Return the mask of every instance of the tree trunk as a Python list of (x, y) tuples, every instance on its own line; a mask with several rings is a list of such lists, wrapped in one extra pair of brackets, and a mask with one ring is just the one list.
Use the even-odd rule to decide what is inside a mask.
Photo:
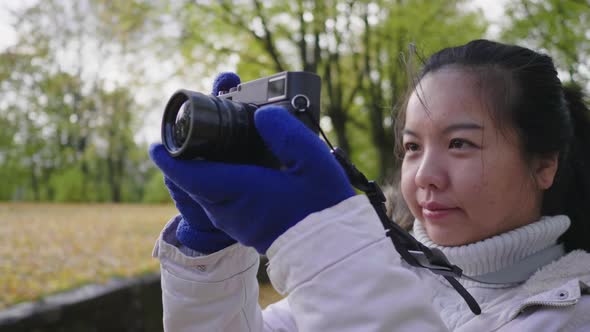
[(337, 141), (337, 146), (344, 150), (349, 156), (352, 153), (348, 138), (347, 139), (346, 121), (346, 117), (342, 110), (342, 109), (331, 106), (328, 106), (327, 114), (331, 118), (333, 127), (336, 135)]
[(33, 192), (33, 197), (34, 201), (40, 201), (40, 192), (39, 185), (35, 170), (35, 165), (33, 162), (31, 165), (31, 185)]
[(116, 162), (111, 154), (107, 158), (107, 171), (108, 175), (107, 176), (109, 184), (109, 187), (111, 195), (111, 202), (120, 202), (121, 200), (120, 185), (120, 181), (117, 175)]

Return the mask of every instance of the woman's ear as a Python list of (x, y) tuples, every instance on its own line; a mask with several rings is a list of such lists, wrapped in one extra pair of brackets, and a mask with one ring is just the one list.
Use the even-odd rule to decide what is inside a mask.
[(550, 188), (553, 183), (558, 166), (558, 160), (559, 154), (555, 153), (550, 155), (535, 158), (533, 162), (533, 170), (536, 183), (539, 189), (544, 190)]

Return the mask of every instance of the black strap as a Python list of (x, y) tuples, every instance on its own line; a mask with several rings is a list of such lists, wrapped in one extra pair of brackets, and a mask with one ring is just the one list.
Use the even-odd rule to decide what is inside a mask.
[(455, 278), (460, 278), (462, 275), (462, 270), (458, 267), (450, 263), (444, 254), (438, 249), (426, 247), (398, 225), (387, 217), (385, 203), (386, 199), (380, 187), (373, 181), (368, 181), (364, 175), (351, 163), (343, 150), (336, 147), (332, 149), (332, 153), (344, 169), (352, 185), (359, 190), (364, 192), (373, 206), (386, 231), (386, 235), (391, 239), (395, 248), (403, 259), (411, 266), (428, 269), (434, 273), (443, 276), (451, 285), (464, 299), (471, 310), (474, 314), (479, 315), (481, 310), (477, 302), (471, 295)]
[(471, 311), (476, 315), (482, 314), (481, 313), (481, 309), (478, 304), (477, 302), (465, 288), (454, 278), (450, 276), (444, 276), (444, 277), (453, 287), (465, 300)]

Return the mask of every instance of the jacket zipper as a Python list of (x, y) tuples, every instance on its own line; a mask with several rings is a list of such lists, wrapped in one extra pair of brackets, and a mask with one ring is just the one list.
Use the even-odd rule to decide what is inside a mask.
[(575, 305), (578, 301), (577, 297), (576, 299), (573, 299), (566, 302), (544, 301), (532, 301), (521, 304), (520, 307), (511, 314), (510, 319), (511, 320), (515, 318), (519, 314), (526, 308), (530, 306), (534, 306), (537, 305), (541, 306), (558, 307), (565, 307), (573, 305)]

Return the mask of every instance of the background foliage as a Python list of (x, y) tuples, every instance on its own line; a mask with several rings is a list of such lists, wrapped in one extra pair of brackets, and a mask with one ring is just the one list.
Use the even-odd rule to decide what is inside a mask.
[[(481, 11), (473, 10), (470, 1), (448, 0), (297, 0), (289, 2), (270, 0), (201, 1), (174, 0), (158, 1), (50, 0), (32, 2), (13, 11), (11, 23), (17, 33), (16, 43), (0, 52), (0, 200), (68, 202), (169, 202), (160, 175), (147, 159), (146, 127), (153, 128), (169, 95), (180, 87), (206, 91), (213, 75), (222, 70), (236, 70), (245, 81), (284, 70), (306, 70), (322, 75), (322, 124), (334, 141), (349, 152), (354, 162), (372, 178), (385, 180), (397, 169), (397, 161), (393, 159), (393, 124), (406, 92), (409, 69), (419, 66), (420, 58), (438, 49), (485, 36), (489, 25)], [(522, 44), (549, 53), (556, 59), (562, 79), (587, 86), (590, 76), (590, 6), (586, 0), (508, 0), (498, 40)]]

